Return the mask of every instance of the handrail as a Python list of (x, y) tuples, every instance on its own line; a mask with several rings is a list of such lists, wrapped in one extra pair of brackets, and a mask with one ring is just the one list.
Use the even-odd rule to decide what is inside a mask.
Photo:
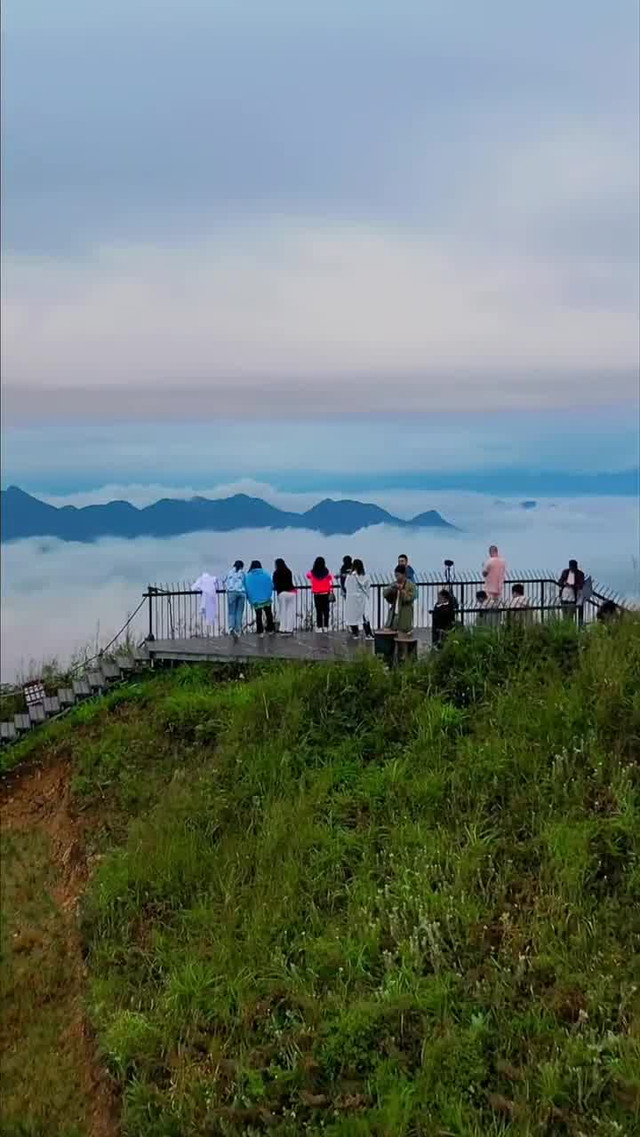
[[(148, 639), (178, 639), (198, 636), (225, 635), (227, 631), (226, 590), (223, 580), (218, 580), (216, 591), (218, 600), (216, 616), (213, 625), (205, 625), (200, 610), (201, 592), (185, 582), (149, 585), (142, 598), (148, 602)], [(461, 623), (474, 621), (482, 610), (477, 607), (475, 592), (484, 588), (484, 580), (473, 573), (457, 573), (449, 578), (441, 573), (417, 574), (415, 582), (417, 590), (414, 612), (414, 626), (426, 628), (431, 625), (431, 609), (435, 603), (437, 590), (449, 588), (457, 599), (459, 616)], [(571, 614), (571, 606), (562, 606), (559, 600), (559, 582), (550, 570), (536, 575), (529, 570), (519, 574), (510, 573), (504, 582), (506, 586), (522, 582), (528, 595), (527, 610), (537, 619), (544, 620), (546, 612), (552, 617), (560, 612)], [(591, 622), (603, 602), (612, 601), (623, 610), (632, 607), (622, 597), (596, 582), (589, 597), (574, 609), (580, 622)], [(307, 577), (293, 576), (296, 593), (296, 627), (309, 630), (313, 625), (312, 589)], [(394, 582), (387, 574), (372, 573), (369, 615), (372, 623), (382, 626), (386, 612), (386, 603), (383, 598), (384, 589)], [(336, 575), (334, 589), (336, 603), (331, 605), (331, 621), (333, 628), (345, 628), (345, 601)], [(517, 611), (506, 602), (492, 611), (502, 615)], [(246, 614), (251, 615), (251, 608), (247, 603)]]

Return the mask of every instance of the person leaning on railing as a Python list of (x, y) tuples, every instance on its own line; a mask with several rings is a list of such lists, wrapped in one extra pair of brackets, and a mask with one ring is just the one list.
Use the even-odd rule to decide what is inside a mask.
[(234, 638), (240, 635), (242, 631), (242, 623), (246, 598), (244, 563), (242, 560), (236, 560), (233, 566), (223, 579), (227, 597), (227, 607), (229, 619), (229, 631)]
[(507, 622), (510, 626), (530, 624), (532, 621), (532, 613), (531, 608), (526, 596), (523, 584), (519, 583), (514, 583), (512, 587), (512, 593), (507, 614)]
[(333, 575), (329, 572), (324, 557), (317, 557), (310, 571), (306, 575), (311, 585), (316, 615), (316, 632), (327, 633), (329, 629), (330, 617), (330, 606), (335, 597), (333, 590)]
[(480, 627), (491, 628), (498, 627), (501, 622), (501, 603), (499, 599), (489, 597), (486, 591), (483, 589), (476, 592), (476, 603), (478, 610), (476, 617), (476, 625)]
[(279, 632), (288, 636), (293, 634), (295, 626), (297, 589), (295, 589), (292, 572), (282, 558), (276, 558), (272, 580), (277, 599), (277, 608)]
[(263, 569), (260, 560), (253, 560), (245, 578), (245, 587), (248, 598), (255, 611), (257, 634), (263, 635), (263, 620), (266, 621), (266, 631), (271, 634), (275, 632), (275, 627), (272, 608), (272, 594), (273, 588), (272, 577)]

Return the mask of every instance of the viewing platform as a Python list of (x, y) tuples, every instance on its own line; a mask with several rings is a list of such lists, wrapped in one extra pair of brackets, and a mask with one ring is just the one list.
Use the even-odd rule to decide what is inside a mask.
[[(324, 634), (314, 632), (300, 631), (291, 635), (246, 633), (235, 639), (230, 635), (168, 639), (149, 641), (145, 645), (150, 661), (167, 662), (205, 662), (254, 661), (264, 659), (275, 659), (323, 662), (353, 660), (364, 655), (373, 655), (375, 650), (375, 640), (361, 638), (357, 639), (344, 631), (330, 631)], [(420, 655), (429, 650), (431, 643), (431, 633), (429, 629), (417, 629), (409, 639), (401, 642), (417, 642), (417, 654)]]
[[(150, 585), (145, 594), (147, 609), (147, 635), (145, 647), (151, 661), (247, 661), (259, 659), (280, 659), (316, 661), (348, 660), (367, 654), (390, 655), (383, 641), (385, 632), (376, 632), (377, 641), (352, 637), (346, 627), (344, 598), (338, 586), (334, 589), (335, 601), (331, 606), (329, 631), (325, 633), (316, 632), (312, 593), (305, 578), (297, 578), (296, 584), (295, 630), (293, 634), (257, 634), (251, 605), (245, 605), (242, 635), (235, 638), (230, 635), (226, 593), (222, 585), (218, 586), (215, 618), (210, 624), (205, 621), (201, 593), (187, 584)], [(491, 627), (507, 624), (514, 616), (509, 603), (512, 583), (523, 584), (527, 608), (527, 622), (535, 623), (571, 618), (582, 624), (595, 622), (602, 603), (613, 602), (624, 609), (625, 600), (593, 581), (583, 604), (561, 605), (558, 584), (550, 572), (536, 574), (526, 573), (511, 573), (505, 584), (503, 605), (491, 614)], [(421, 655), (430, 649), (432, 641), (432, 610), (441, 588), (449, 590), (457, 605), (456, 624), (471, 628), (483, 620), (475, 595), (485, 582), (471, 575), (452, 575), (448, 577), (439, 574), (419, 575), (415, 581), (414, 626), (410, 639), (412, 645), (399, 649), (398, 655)], [(383, 629), (388, 613), (384, 593), (391, 579), (372, 574), (368, 615), (374, 629)], [(274, 596), (274, 615), (277, 622), (277, 604)]]

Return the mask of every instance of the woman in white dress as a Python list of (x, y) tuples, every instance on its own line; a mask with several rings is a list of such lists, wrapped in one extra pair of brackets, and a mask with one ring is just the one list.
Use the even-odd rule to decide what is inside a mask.
[(352, 564), (352, 568), (345, 578), (345, 591), (346, 595), (344, 613), (345, 622), (354, 637), (358, 637), (361, 626), (364, 630), (366, 638), (372, 638), (373, 636), (369, 620), (369, 606), (371, 587), (371, 581), (369, 576), (366, 572), (362, 560), (355, 558)]

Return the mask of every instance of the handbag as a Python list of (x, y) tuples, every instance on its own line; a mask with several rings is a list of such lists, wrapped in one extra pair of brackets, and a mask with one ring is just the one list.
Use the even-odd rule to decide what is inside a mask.
[(328, 597), (329, 603), (334, 603), (336, 602), (336, 598), (335, 593), (332, 591), (328, 593)]

